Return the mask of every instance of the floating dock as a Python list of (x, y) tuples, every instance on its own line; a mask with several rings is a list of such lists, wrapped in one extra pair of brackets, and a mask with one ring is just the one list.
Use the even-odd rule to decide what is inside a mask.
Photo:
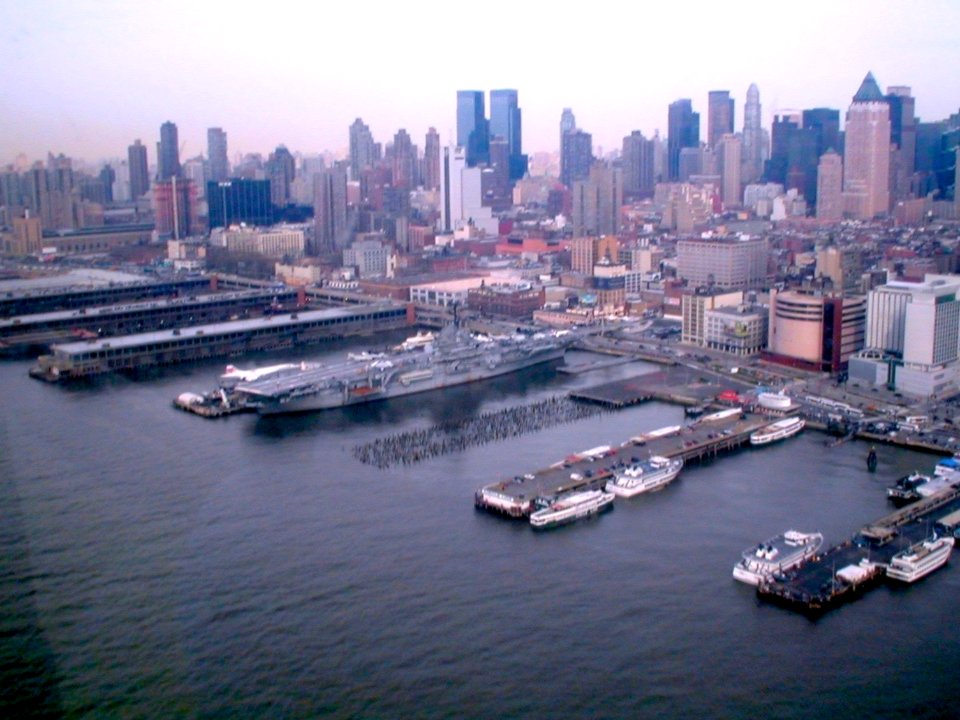
[(475, 503), (478, 508), (513, 517), (527, 517), (538, 502), (551, 499), (576, 490), (602, 487), (618, 467), (656, 455), (671, 458), (682, 458), (685, 463), (714, 457), (747, 444), (752, 433), (771, 424), (768, 418), (755, 415), (744, 415), (738, 407), (727, 411), (705, 416), (693, 425), (662, 428), (632, 438), (618, 446), (604, 446), (575, 453), (545, 469), (487, 485), (475, 492)]
[(960, 509), (960, 486), (955, 486), (866, 525), (851, 538), (795, 570), (786, 577), (761, 584), (757, 590), (759, 596), (768, 601), (811, 615), (816, 615), (855, 598), (883, 579), (886, 567), (897, 552), (928, 537), (933, 522), (949, 513)]

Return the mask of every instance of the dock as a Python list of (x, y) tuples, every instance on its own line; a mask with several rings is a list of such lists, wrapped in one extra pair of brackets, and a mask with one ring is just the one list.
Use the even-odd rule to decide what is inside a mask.
[(616, 468), (654, 456), (683, 459), (685, 463), (712, 458), (747, 444), (752, 433), (771, 424), (771, 419), (762, 416), (743, 414), (738, 407), (728, 411), (704, 416), (696, 424), (654, 430), (631, 438), (616, 446), (603, 446), (575, 453), (544, 469), (486, 485), (475, 492), (475, 504), (478, 508), (517, 518), (527, 517), (535, 508), (536, 504), (576, 490), (601, 488), (611, 477)]
[(405, 305), (387, 302), (371, 305), (298, 312), (162, 331), (54, 345), (51, 354), (40, 356), (30, 375), (38, 379), (54, 382), (123, 370), (131, 370), (209, 358), (288, 348), (340, 338), (408, 327), (413, 323), (412, 309)]
[(596, 403), (613, 408), (620, 408), (651, 400), (655, 400), (688, 406), (705, 405), (713, 401), (723, 388), (715, 382), (701, 378), (686, 368), (672, 368), (665, 370), (614, 381), (570, 393), (570, 397), (577, 400)]
[(810, 615), (817, 615), (857, 597), (884, 579), (886, 567), (897, 552), (928, 537), (933, 523), (939, 518), (960, 508), (960, 483), (937, 494), (919, 501), (864, 526), (855, 535), (802, 566), (785, 577), (761, 584), (756, 591), (762, 599)]
[(171, 329), (276, 313), (282, 310), (293, 311), (305, 309), (305, 295), (302, 290), (278, 289), (211, 293), (155, 299), (104, 306), (30, 314), (0, 319), (0, 355), (25, 355), (48, 351), (53, 344), (70, 342), (79, 339), (98, 338)]

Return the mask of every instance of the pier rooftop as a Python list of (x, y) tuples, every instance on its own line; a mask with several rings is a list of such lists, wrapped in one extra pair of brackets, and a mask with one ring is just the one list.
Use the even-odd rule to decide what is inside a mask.
[(715, 455), (749, 443), (750, 434), (770, 424), (772, 420), (762, 416), (742, 413), (740, 407), (704, 416), (694, 424), (683, 426), (677, 425), (650, 431), (631, 438), (617, 446), (602, 446), (574, 453), (546, 468), (485, 486), (477, 491), (475, 500), (478, 507), (515, 517), (526, 517), (533, 509), (536, 498), (550, 499), (578, 489), (600, 487), (611, 477), (615, 468), (654, 456), (681, 457), (685, 462)]

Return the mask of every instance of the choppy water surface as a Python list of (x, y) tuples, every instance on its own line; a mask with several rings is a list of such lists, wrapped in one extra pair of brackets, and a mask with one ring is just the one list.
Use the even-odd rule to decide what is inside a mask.
[(352, 449), (377, 437), (547, 397), (638, 371), (633, 365), (572, 378), (541, 368), (468, 387), (354, 408), (293, 417), (200, 419), (170, 407), (178, 392), (212, 388), (219, 363), (163, 370), (145, 378), (110, 377), (71, 387), (45, 386), (26, 377), (26, 363), (0, 364), (0, 572), (2, 680), (12, 712), (74, 717), (133, 716), (522, 718), (603, 717), (951, 717), (958, 713), (960, 571), (951, 567), (908, 589), (881, 588), (815, 622), (757, 601), (752, 590), (731, 580), (730, 569), (744, 547), (788, 528), (824, 531), (828, 542), (840, 541), (865, 522), (887, 513), (883, 488), (900, 474), (932, 466), (936, 458), (880, 447), (881, 471), (867, 474), (862, 443), (827, 449), (815, 431), (763, 450), (744, 450), (702, 466), (692, 465), (666, 491), (618, 504), (612, 514), (546, 534), (473, 510), (472, 493), (480, 484), (545, 466), (575, 450), (620, 441), (638, 432), (683, 421), (680, 408), (650, 404), (387, 470), (359, 463)]

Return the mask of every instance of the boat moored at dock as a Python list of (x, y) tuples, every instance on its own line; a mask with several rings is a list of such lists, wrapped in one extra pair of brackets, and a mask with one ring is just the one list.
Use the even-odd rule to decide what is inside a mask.
[(660, 456), (653, 456), (643, 461), (635, 461), (625, 467), (614, 470), (614, 479), (608, 482), (605, 487), (606, 491), (620, 497), (632, 497), (636, 495), (661, 489), (677, 477), (683, 466), (683, 460), (679, 458), (672, 459)]
[(951, 536), (928, 538), (898, 553), (893, 557), (886, 570), (887, 577), (905, 583), (912, 583), (924, 577), (944, 565), (947, 561), (955, 543), (955, 539)]
[(560, 526), (611, 509), (615, 494), (600, 490), (589, 490), (561, 496), (546, 507), (530, 514), (530, 524), (535, 529), (542, 530)]
[(798, 417), (790, 417), (776, 422), (751, 434), (749, 442), (753, 445), (762, 445), (791, 437), (801, 431), (805, 426), (805, 420)]
[(793, 530), (789, 530), (744, 551), (739, 562), (734, 566), (733, 577), (737, 580), (755, 586), (798, 567), (815, 555), (823, 544), (823, 537), (821, 533), (804, 533)]

